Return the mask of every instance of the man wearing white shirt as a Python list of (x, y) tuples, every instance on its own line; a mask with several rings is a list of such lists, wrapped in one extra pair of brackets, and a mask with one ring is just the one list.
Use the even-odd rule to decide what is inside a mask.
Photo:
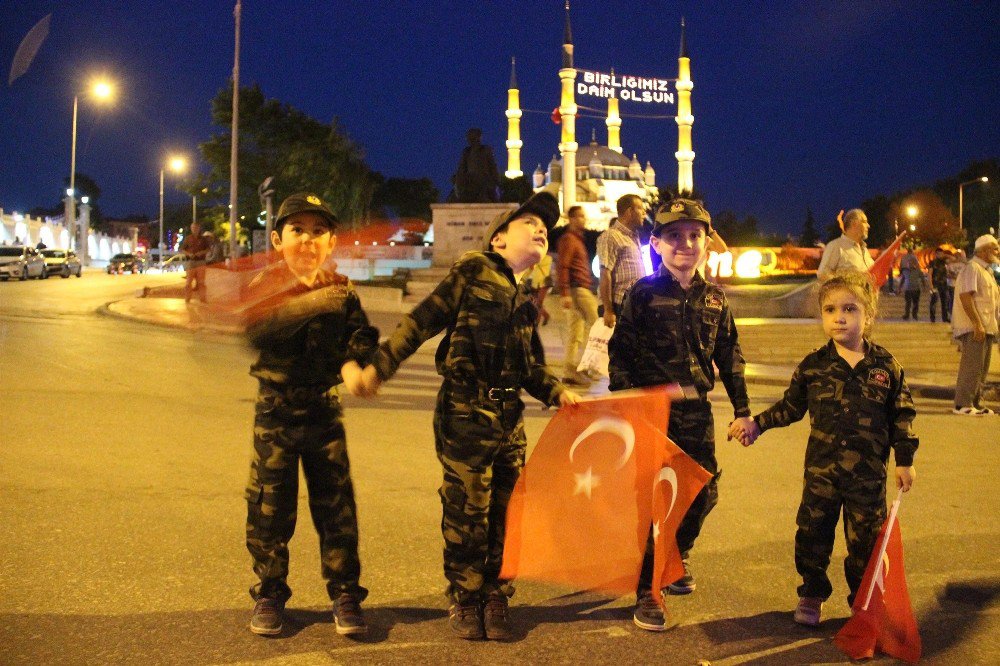
[(990, 366), (992, 346), (998, 337), (998, 315), (1000, 311), (1000, 291), (991, 271), (990, 264), (1000, 262), (1000, 246), (994, 236), (987, 234), (976, 239), (974, 256), (956, 277), (955, 290), (957, 297), (954, 302), (952, 316), (953, 335), (961, 344), (961, 358), (956, 383), (955, 406), (954, 413), (963, 415), (978, 416), (993, 414), (992, 410), (982, 408), (981, 401), (982, 389)]
[(869, 232), (869, 224), (866, 214), (860, 209), (852, 209), (844, 215), (843, 235), (827, 244), (824, 249), (823, 255), (817, 271), (817, 278), (822, 281), (830, 277), (835, 271), (852, 270), (867, 272), (874, 262), (865, 243)]

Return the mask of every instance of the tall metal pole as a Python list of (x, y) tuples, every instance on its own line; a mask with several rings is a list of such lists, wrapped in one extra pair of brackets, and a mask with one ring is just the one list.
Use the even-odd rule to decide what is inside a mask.
[(238, 215), (237, 200), (238, 170), (237, 166), (238, 152), (239, 91), (239, 60), (240, 40), (241, 0), (237, 0), (234, 11), (235, 25), (235, 43), (234, 54), (232, 110), (230, 168), (230, 213), (229, 217), (230, 225), (230, 266), (234, 268), (237, 257), (237, 223)]
[(66, 210), (67, 214), (66, 224), (69, 235), (69, 244), (71, 249), (75, 246), (76, 236), (75, 162), (76, 154), (77, 125), (78, 105), (78, 95), (74, 95), (72, 125), (71, 160), (70, 180), (68, 196), (70, 199), (69, 204)]
[(158, 245), (159, 251), (159, 266), (162, 273), (163, 267), (164, 241), (164, 170), (161, 166), (159, 182), (159, 241)]
[(963, 184), (959, 184), (959, 230), (961, 231), (963, 228)]
[(192, 195), (192, 223), (197, 222), (197, 199), (196, 195)]

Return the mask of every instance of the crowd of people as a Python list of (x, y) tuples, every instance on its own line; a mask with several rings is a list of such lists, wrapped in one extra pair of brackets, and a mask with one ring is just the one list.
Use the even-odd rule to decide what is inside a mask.
[[(548, 235), (561, 216), (556, 198), (543, 190), (516, 209), (499, 214), (486, 229), (483, 246), (460, 257), (440, 284), (381, 343), (348, 279), (322, 267), (336, 244), (337, 216), (314, 194), (296, 194), (282, 202), (270, 240), (279, 257), (248, 288), (247, 335), (259, 354), (250, 371), (259, 383), (253, 432), (254, 453), (247, 490), (246, 542), (258, 581), (249, 590), (255, 602), (249, 629), (259, 635), (280, 635), (288, 598), (289, 543), (295, 528), (299, 462), (304, 472), (336, 631), (347, 636), (366, 632), (356, 510), (340, 401), (334, 388), (341, 382), (351, 394), (372, 398), (424, 342), (444, 331), (435, 359), (442, 382), (435, 409), (432, 435), (441, 469), (443, 559), (450, 632), (463, 639), (509, 640), (517, 636), (508, 609), (515, 582), (501, 578), (506, 510), (526, 455), (522, 389), (546, 405), (574, 410), (581, 398), (570, 386), (584, 381), (574, 370), (581, 331), (599, 318), (613, 330), (608, 346), (611, 392), (676, 383), (692, 387), (692, 395), (672, 406), (665, 434), (713, 476), (692, 503), (675, 534), (684, 574), (663, 589), (652, 589), (653, 539), (651, 530), (635, 593), (634, 625), (658, 632), (677, 624), (665, 609), (665, 594), (692, 594), (697, 587), (690, 561), (695, 542), (720, 493), (710, 392), (720, 378), (733, 408), (728, 437), (750, 447), (764, 431), (791, 424), (809, 413), (811, 426), (794, 547), (796, 567), (802, 578), (793, 620), (816, 627), (833, 586), (826, 574), (841, 513), (849, 539), (845, 573), (852, 603), (885, 516), (889, 453), (895, 453), (894, 486), (906, 492), (914, 485), (917, 441), (911, 426), (916, 414), (902, 368), (890, 351), (869, 339), (879, 294), (867, 272), (871, 258), (863, 245), (868, 223), (863, 214), (848, 213), (844, 240), (831, 248), (818, 294), (823, 329), (830, 341), (800, 362), (781, 401), (752, 416), (738, 331), (725, 291), (700, 274), (715, 230), (701, 201), (678, 196), (655, 210), (649, 244), (661, 261), (652, 275), (643, 275), (638, 232), (646, 214), (641, 199), (625, 196), (618, 203), (618, 219), (599, 240), (599, 306), (580, 234), (586, 221), (581, 208), (569, 209), (569, 228), (559, 242), (555, 286), (572, 340), (560, 377), (547, 366), (537, 328), (541, 319), (539, 292), (552, 288), (551, 274), (535, 270), (548, 252)], [(952, 323), (963, 346), (963, 375), (955, 413), (986, 414), (977, 401), (996, 334), (997, 287), (986, 267), (1000, 259), (996, 238), (984, 236), (975, 241), (976, 256), (956, 275)]]

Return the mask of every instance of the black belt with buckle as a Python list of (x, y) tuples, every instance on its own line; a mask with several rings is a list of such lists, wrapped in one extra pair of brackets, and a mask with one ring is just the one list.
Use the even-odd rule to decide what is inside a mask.
[(517, 400), (518, 394), (518, 389), (502, 387), (492, 387), (485, 391), (487, 399), (498, 402)]

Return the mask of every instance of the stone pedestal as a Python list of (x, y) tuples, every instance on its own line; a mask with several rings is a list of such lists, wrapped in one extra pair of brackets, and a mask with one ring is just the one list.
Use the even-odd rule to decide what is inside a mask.
[(486, 228), (495, 216), (502, 212), (515, 209), (518, 204), (510, 203), (448, 203), (431, 205), (434, 240), (432, 266), (437, 267), (449, 267), (465, 252), (471, 250), (482, 250), (484, 243), (483, 236)]

